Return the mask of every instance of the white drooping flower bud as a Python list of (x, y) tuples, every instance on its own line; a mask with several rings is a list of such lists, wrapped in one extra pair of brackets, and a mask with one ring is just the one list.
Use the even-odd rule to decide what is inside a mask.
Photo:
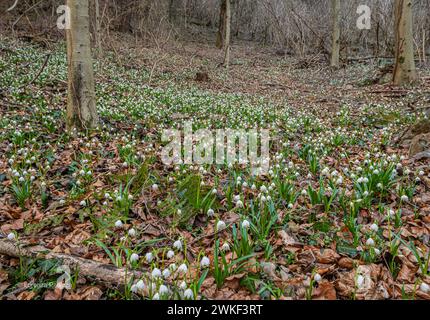
[(174, 251), (173, 250), (169, 250), (166, 255), (167, 258), (170, 259), (174, 257)]
[(154, 268), (151, 274), (151, 275), (153, 278), (157, 278), (161, 277), (162, 273), (161, 272), (158, 268)]
[(206, 268), (209, 267), (210, 263), (210, 259), (208, 257), (204, 256), (201, 260), (201, 263), (200, 264), (202, 268)]
[(135, 237), (136, 235), (136, 230), (133, 228), (132, 228), (128, 231), (128, 235), (131, 237)]
[(216, 226), (217, 231), (221, 231), (225, 229), (226, 227), (226, 225), (224, 221), (220, 220), (219, 220)]
[(430, 290), (430, 286), (427, 284), (423, 282), (422, 284), (421, 282), (420, 289), (421, 291), (425, 293), (428, 293)]
[(249, 221), (245, 219), (242, 223), (242, 228), (247, 229), (250, 227), (250, 223)]
[(188, 270), (188, 268), (186, 264), (181, 264), (178, 269), (178, 272), (181, 274), (186, 274)]
[(173, 245), (174, 248), (180, 251), (182, 250), (182, 242), (180, 240), (176, 240)]
[(123, 226), (123, 224), (121, 220), (117, 220), (115, 223), (115, 227), (118, 228), (122, 228)]
[(133, 263), (138, 261), (139, 259), (139, 255), (135, 253), (133, 253), (130, 257), (130, 261)]
[(184, 297), (185, 299), (189, 299), (189, 300), (193, 299), (194, 295), (192, 290), (190, 289), (186, 289), (184, 292)]
[(322, 281), (322, 278), (320, 274), (316, 273), (314, 276), (314, 280), (318, 283)]
[(150, 252), (148, 252), (145, 256), (146, 261), (149, 263), (151, 263), (154, 257), (152, 253)]

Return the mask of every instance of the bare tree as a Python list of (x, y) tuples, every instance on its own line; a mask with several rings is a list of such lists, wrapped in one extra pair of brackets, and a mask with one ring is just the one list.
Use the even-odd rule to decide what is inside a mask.
[(332, 37), (332, 43), (331, 62), (331, 66), (335, 68), (339, 68), (340, 64), (340, 0), (333, 0), (331, 1), (332, 5), (332, 20), (333, 24)]
[(89, 5), (88, 0), (68, 0), (67, 4), (70, 9), (70, 28), (66, 31), (67, 43), (68, 73), (68, 94), (67, 117), (67, 126), (69, 130), (74, 128), (81, 129), (87, 129), (95, 127), (98, 123), (98, 117), (96, 109), (96, 104), (93, 69), (91, 54), (89, 20)]
[(412, 0), (396, 0), (395, 3), (395, 66), (393, 76), (394, 85), (402, 85), (413, 82), (417, 79), (414, 57), (413, 34), (412, 4)]

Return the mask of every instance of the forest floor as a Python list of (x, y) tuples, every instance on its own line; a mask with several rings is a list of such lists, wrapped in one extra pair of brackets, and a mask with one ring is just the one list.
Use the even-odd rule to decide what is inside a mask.
[[(73, 136), (66, 132), (64, 123), (67, 94), (67, 65), (64, 45), (50, 44), (51, 48), (0, 36), (0, 246), (7, 242), (28, 248), (37, 245), (50, 250), (107, 264), (140, 276), (126, 279), (126, 285), (103, 283), (72, 269), (70, 290), (55, 285), (62, 272), (62, 261), (40, 257), (20, 257), (0, 256), (0, 296), (8, 299), (430, 299), (430, 171), (427, 159), (409, 159), (407, 146), (397, 146), (392, 139), (422, 116), (422, 108), (430, 103), (430, 69), (421, 69), (421, 82), (413, 88), (395, 88), (388, 84), (370, 84), (379, 72), (373, 63), (355, 63), (334, 72), (314, 56), (306, 60), (279, 56), (269, 50), (246, 43), (235, 45), (232, 50), (232, 64), (228, 72), (220, 66), (223, 54), (209, 45), (194, 43), (172, 46), (162, 44), (149, 48), (134, 47), (124, 41), (114, 50), (104, 53), (95, 63), (96, 88), (101, 127), (88, 135)], [(247, 166), (197, 165), (166, 166), (161, 162), (162, 129), (179, 128), (186, 121), (192, 121), (194, 128), (265, 128), (271, 130), (271, 169), (266, 175), (253, 176)]]

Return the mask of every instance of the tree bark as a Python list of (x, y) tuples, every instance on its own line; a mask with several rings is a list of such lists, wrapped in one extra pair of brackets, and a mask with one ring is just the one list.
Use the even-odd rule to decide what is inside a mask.
[(395, 85), (404, 85), (415, 81), (417, 77), (414, 58), (413, 35), (412, 0), (396, 0), (395, 3), (395, 66), (393, 76), (393, 81)]
[(332, 0), (332, 17), (333, 21), (332, 40), (331, 66), (335, 68), (339, 68), (340, 64), (340, 0)]
[(67, 45), (68, 69), (68, 94), (67, 117), (67, 126), (68, 130), (75, 128), (80, 130), (84, 130), (96, 127), (98, 123), (98, 117), (96, 109), (96, 103), (93, 68), (91, 54), (89, 22), (89, 7), (88, 0), (67, 0), (67, 4), (70, 9), (70, 29), (66, 31)]
[(230, 59), (230, 50), (231, 30), (231, 0), (226, 0), (226, 4), (225, 25), (225, 31), (224, 48), (225, 52), (224, 61), (224, 66), (229, 69)]
[(217, 48), (222, 49), (224, 44), (225, 34), (226, 13), (226, 1), (228, 0), (221, 0), (220, 12), (219, 21), (219, 26), (217, 34), (216, 45)]
[(95, 32), (96, 52), (98, 57), (102, 52), (101, 37), (101, 31), (100, 12), (100, 7), (99, 0), (94, 0), (95, 12)]
[(41, 246), (28, 247), (24, 248), (19, 246), (18, 243), (7, 240), (0, 240), (0, 254), (6, 256), (19, 258), (23, 257), (34, 258), (52, 259), (61, 260), (63, 264), (68, 266), (72, 269), (78, 269), (80, 275), (97, 279), (100, 282), (113, 285), (124, 285), (133, 277), (140, 277), (144, 274), (139, 271), (134, 271), (118, 268), (110, 264), (105, 264), (91, 260), (66, 254), (53, 252)]

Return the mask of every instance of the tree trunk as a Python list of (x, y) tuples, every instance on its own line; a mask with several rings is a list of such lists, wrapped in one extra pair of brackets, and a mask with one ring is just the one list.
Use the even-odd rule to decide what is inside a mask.
[(75, 128), (80, 130), (93, 128), (97, 126), (98, 122), (98, 117), (96, 109), (96, 104), (93, 69), (91, 54), (89, 23), (89, 7), (88, 0), (67, 0), (67, 4), (70, 9), (70, 29), (66, 31), (67, 43), (68, 71), (68, 94), (67, 117), (67, 126), (68, 130)]
[(412, 12), (412, 0), (396, 0), (395, 3), (395, 66), (393, 76), (393, 81), (395, 85), (403, 85), (415, 81), (417, 77), (414, 58), (413, 35)]
[(339, 68), (340, 64), (340, 0), (332, 0), (332, 17), (333, 21), (332, 48), (331, 62), (331, 66), (335, 68)]
[(217, 35), (216, 43), (216, 47), (220, 49), (222, 49), (224, 44), (225, 33), (226, 13), (226, 0), (221, 0), (220, 12), (219, 21), (219, 27)]
[(96, 52), (98, 57), (100, 55), (102, 51), (101, 40), (101, 30), (100, 13), (100, 9), (99, 0), (94, 0), (95, 10), (95, 32)]
[(231, 0), (226, 0), (226, 4), (225, 25), (225, 31), (224, 48), (225, 52), (224, 61), (224, 66), (229, 69), (230, 59), (230, 48), (231, 28)]

